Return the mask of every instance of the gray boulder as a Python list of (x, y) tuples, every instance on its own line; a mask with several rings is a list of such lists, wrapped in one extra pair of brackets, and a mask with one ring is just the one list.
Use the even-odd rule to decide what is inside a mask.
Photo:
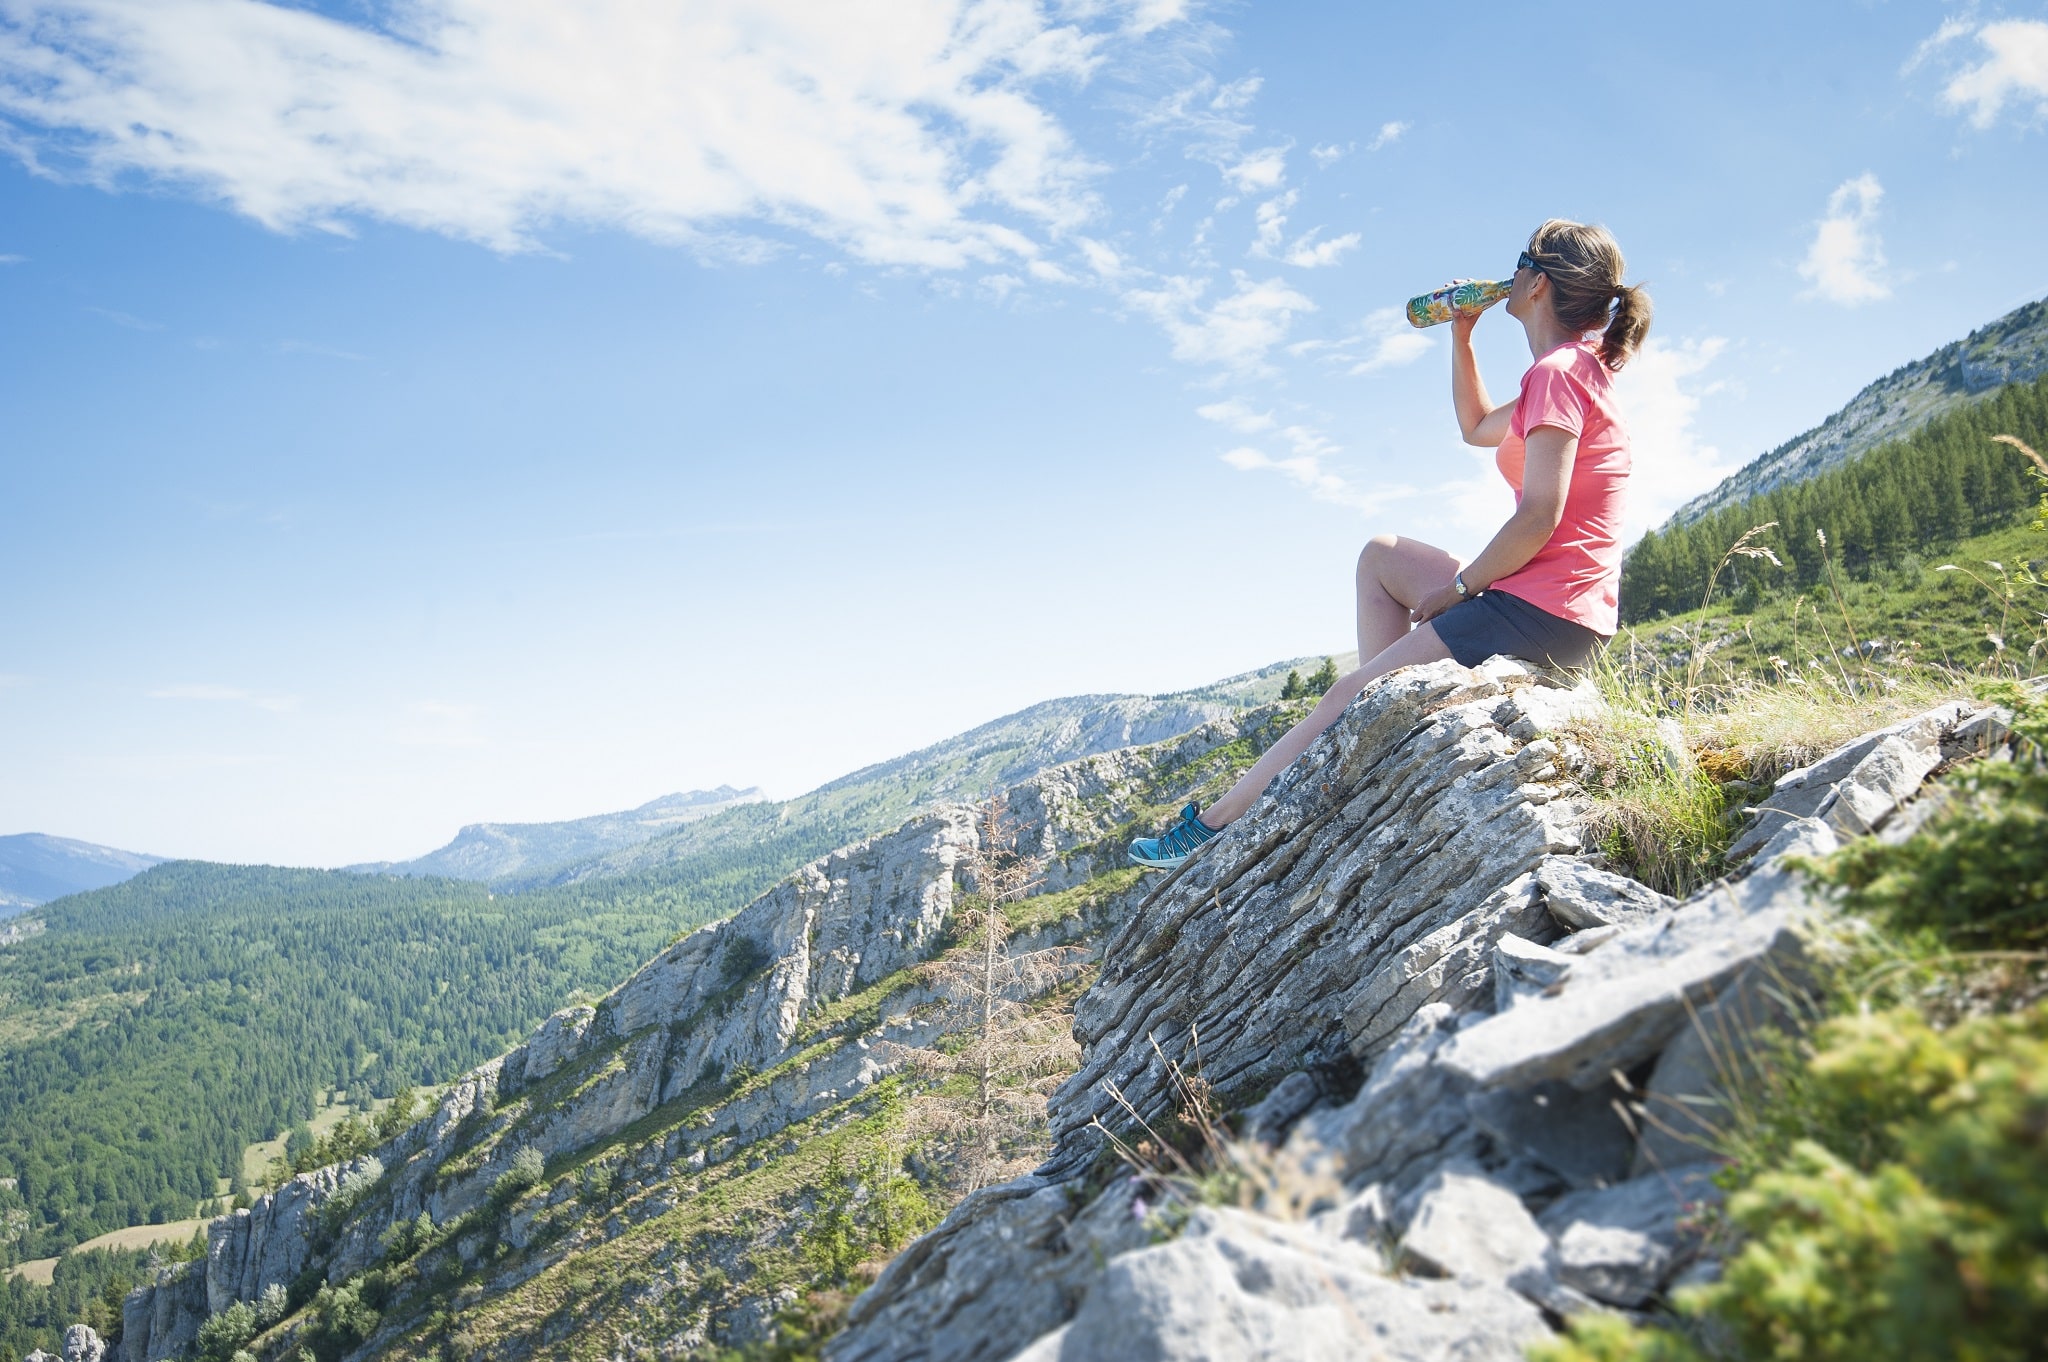
[(1609, 1079), (1585, 1090), (1553, 1078), (1526, 1088), (1474, 1092), (1465, 1102), (1469, 1121), (1490, 1137), (1499, 1157), (1528, 1162), (1554, 1174), (1572, 1188), (1600, 1187), (1627, 1178), (1637, 1142), (1620, 1106), (1627, 1095)]
[(1841, 836), (1858, 836), (1877, 830), (1944, 760), (1943, 743), (1982, 711), (1958, 701), (1854, 740), (1809, 765), (1787, 773), (1774, 784), (1773, 793), (1753, 811), (1754, 822), (1729, 849), (1731, 863), (1753, 856), (1762, 861), (1774, 853), (1769, 848), (1788, 824), (1807, 819), (1822, 821)]
[(1575, 931), (1620, 925), (1631, 925), (1666, 915), (1677, 906), (1677, 901), (1635, 881), (1575, 857), (1547, 857), (1535, 870), (1535, 883), (1543, 906), (1566, 930)]
[(1473, 1167), (1453, 1167), (1441, 1170), (1423, 1187), (1417, 1208), (1401, 1241), (1402, 1265), (1434, 1276), (1504, 1283), (1523, 1271), (1542, 1266), (1551, 1242), (1515, 1192), (1493, 1181)]
[(1713, 887), (1666, 918), (1630, 927), (1581, 959), (1552, 994), (1525, 999), (1507, 1011), (1462, 1030), (1445, 1051), (1442, 1061), (1482, 1088), (1524, 1088), (1555, 1078), (1587, 1090), (1657, 1055), (1696, 1012), (1752, 965), (1769, 957), (1794, 970), (1802, 953), (1801, 931), (1819, 910), (1793, 876), (1775, 874)]
[(1370, 1357), (1399, 1362), (1519, 1362), (1524, 1347), (1547, 1332), (1535, 1307), (1501, 1285), (1476, 1280), (1435, 1280), (1389, 1276), (1372, 1251), (1332, 1240), (1307, 1227), (1228, 1210), (1198, 1211), (1179, 1240), (1115, 1258), (1068, 1324), (1017, 1354), (1019, 1362), (1328, 1362)]
[(1607, 1304), (1631, 1308), (1642, 1305), (1696, 1255), (1699, 1235), (1686, 1221), (1720, 1200), (1722, 1195), (1711, 1179), (1718, 1165), (1694, 1164), (1630, 1180), (1609, 1188), (1578, 1192), (1559, 1199), (1538, 1218), (1554, 1241), (1548, 1270), (1557, 1281)]

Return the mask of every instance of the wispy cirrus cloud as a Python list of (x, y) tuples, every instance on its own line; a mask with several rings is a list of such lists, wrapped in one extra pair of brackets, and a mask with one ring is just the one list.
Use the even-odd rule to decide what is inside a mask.
[(161, 331), (165, 329), (163, 324), (138, 317), (123, 311), (95, 306), (90, 306), (86, 310), (125, 329), (149, 332)]
[[(303, 7), (252, 0), (7, 0), (0, 23), (0, 109), (15, 123), (7, 147), (40, 173), (114, 187), (136, 181), (213, 198), (274, 229), (347, 231), (356, 220), (381, 220), (518, 252), (557, 224), (608, 226), (656, 241), (747, 251), (763, 230), (811, 235), (866, 261), (942, 268), (1036, 256), (1044, 238), (1076, 227), (1097, 209), (1089, 184), (1097, 171), (1039, 95), (1042, 84), (1086, 81), (1112, 52), (1184, 17), (1178, 0), (1140, 0), (1067, 11), (1019, 0), (934, 0), (911, 7), (882, 0), (710, 0), (682, 7), (599, 0), (567, 9), (544, 0), (396, 0), (367, 9), (376, 22), (345, 22)], [(1275, 173), (1254, 155), (1235, 171), (1249, 184)]]
[(246, 688), (216, 684), (196, 683), (167, 686), (146, 692), (147, 698), (165, 700), (244, 705), (274, 713), (292, 712), (298, 708), (300, 700), (295, 696), (257, 692)]
[(1301, 235), (1292, 244), (1283, 244), (1288, 213), (1299, 200), (1299, 190), (1288, 192), (1260, 204), (1255, 211), (1255, 235), (1249, 254), (1275, 259), (1299, 268), (1317, 268), (1337, 263), (1343, 254), (1357, 247), (1362, 238), (1360, 233), (1354, 232), (1322, 240), (1318, 239), (1324, 229), (1318, 226)]
[(1413, 362), (1434, 347), (1433, 337), (1409, 324), (1400, 308), (1387, 307), (1375, 310), (1366, 317), (1355, 340), (1366, 352), (1347, 371), (1353, 375), (1361, 375), (1382, 369), (1402, 366)]
[(1168, 336), (1174, 358), (1183, 362), (1241, 372), (1263, 372), (1269, 352), (1284, 341), (1296, 317), (1316, 310), (1314, 302), (1279, 278), (1256, 280), (1241, 271), (1233, 273), (1234, 287), (1230, 293), (1207, 305), (1202, 302), (1209, 281), (1185, 276), (1172, 276), (1156, 281), (1153, 286), (1129, 289), (1122, 295), (1125, 305), (1151, 316)]
[(1806, 295), (1849, 307), (1890, 297), (1891, 289), (1884, 276), (1886, 261), (1875, 222), (1884, 191), (1876, 176), (1868, 172), (1837, 187), (1829, 198), (1826, 215), (1815, 225), (1815, 235), (1798, 271), (1811, 285)]
[(1232, 398), (1198, 407), (1196, 413), (1204, 419), (1221, 424), (1241, 434), (1258, 434), (1274, 429), (1277, 423), (1271, 412), (1261, 412), (1242, 399)]
[(1414, 495), (1417, 489), (1405, 484), (1382, 484), (1367, 490), (1332, 467), (1332, 459), (1343, 450), (1318, 430), (1302, 423), (1283, 427), (1277, 434), (1288, 443), (1289, 453), (1276, 458), (1261, 448), (1248, 445), (1234, 447), (1219, 456), (1224, 463), (1243, 472), (1273, 472), (1307, 491), (1316, 500), (1353, 509), (1369, 515), (1378, 515), (1388, 503)]
[(1395, 143), (1407, 132), (1411, 125), (1404, 121), (1395, 120), (1383, 123), (1366, 149), (1370, 152), (1376, 152)]

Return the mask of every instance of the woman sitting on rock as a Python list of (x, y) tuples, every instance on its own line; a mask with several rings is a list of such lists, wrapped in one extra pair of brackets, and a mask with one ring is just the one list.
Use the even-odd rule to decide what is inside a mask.
[(1555, 667), (1582, 667), (1616, 630), (1624, 495), (1631, 464), (1627, 432), (1615, 404), (1611, 378), (1643, 342), (1652, 310), (1644, 289), (1623, 285), (1624, 256), (1603, 227), (1552, 219), (1537, 229), (1518, 261), (1505, 310), (1522, 324), (1535, 362), (1524, 374), (1516, 401), (1495, 406), (1480, 380), (1471, 339), (1478, 313), (1452, 320), (1452, 400), (1465, 441), (1499, 450), (1495, 463), (1518, 499), (1515, 512), (1469, 565), (1431, 545), (1393, 535), (1374, 536), (1361, 553), (1356, 572), (1359, 667), (1336, 682), (1310, 715), (1290, 730), (1206, 811), (1189, 804), (1163, 836), (1133, 841), (1130, 858), (1140, 865), (1168, 870), (1250, 808), (1266, 786), (1332, 724), (1368, 683), (1397, 668), (1451, 658), (1468, 667), (1500, 653)]

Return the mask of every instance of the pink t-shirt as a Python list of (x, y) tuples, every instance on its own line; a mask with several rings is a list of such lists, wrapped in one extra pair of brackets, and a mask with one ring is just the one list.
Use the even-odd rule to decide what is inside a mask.
[(1520, 569), (1493, 582), (1488, 589), (1504, 591), (1550, 613), (1581, 624), (1606, 637), (1615, 634), (1626, 485), (1631, 466), (1627, 430), (1613, 398), (1612, 376), (1589, 341), (1563, 343), (1542, 356), (1524, 375), (1508, 434), (1498, 449), (1496, 465), (1521, 502), (1527, 432), (1540, 425), (1560, 428), (1579, 440), (1561, 520), (1545, 546)]

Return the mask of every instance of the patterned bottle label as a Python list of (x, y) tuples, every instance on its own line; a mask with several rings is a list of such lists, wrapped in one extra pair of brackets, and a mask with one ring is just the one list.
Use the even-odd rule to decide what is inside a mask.
[(1423, 328), (1447, 322), (1460, 313), (1475, 315), (1507, 297), (1512, 289), (1512, 281), (1477, 280), (1448, 286), (1410, 300), (1406, 308), (1407, 317), (1414, 327)]

